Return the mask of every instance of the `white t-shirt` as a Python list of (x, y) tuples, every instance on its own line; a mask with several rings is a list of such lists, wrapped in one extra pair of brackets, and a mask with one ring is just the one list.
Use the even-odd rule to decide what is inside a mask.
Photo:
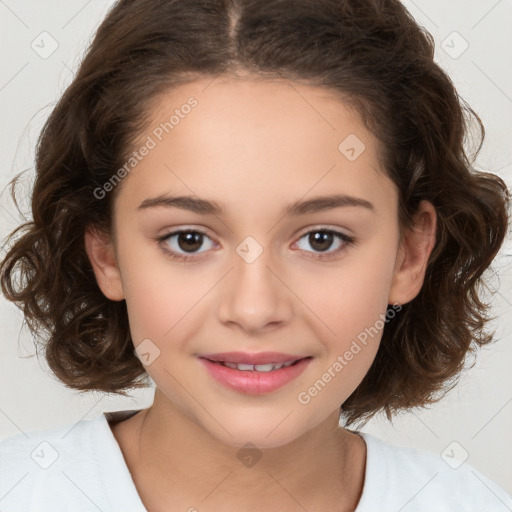
[[(127, 418), (139, 411), (118, 411), (102, 414), (95, 419), (49, 430), (17, 434), (0, 441), (0, 512), (147, 512), (139, 496), (119, 446), (107, 421)], [(363, 437), (367, 446), (366, 472), (363, 493), (355, 512), (512, 512), (512, 496), (469, 464), (465, 463), (456, 469), (449, 466), (439, 455), (420, 449), (392, 445), (368, 433), (353, 431)]]

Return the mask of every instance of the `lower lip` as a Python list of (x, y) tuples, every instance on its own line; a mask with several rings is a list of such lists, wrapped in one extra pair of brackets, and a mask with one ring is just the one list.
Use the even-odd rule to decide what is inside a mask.
[(303, 359), (293, 365), (269, 372), (245, 371), (230, 368), (210, 361), (204, 358), (199, 358), (214, 379), (230, 389), (249, 394), (258, 395), (271, 392), (280, 388), (300, 375), (306, 369), (312, 358)]

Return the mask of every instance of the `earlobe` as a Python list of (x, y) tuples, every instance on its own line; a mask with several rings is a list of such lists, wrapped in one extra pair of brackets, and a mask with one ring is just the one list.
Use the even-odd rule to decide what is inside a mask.
[(430, 255), (435, 245), (437, 218), (434, 206), (428, 201), (422, 200), (414, 217), (414, 226), (410, 229), (405, 230), (398, 252), (388, 300), (388, 304), (404, 304), (414, 299), (419, 293), (423, 285)]
[(84, 237), (85, 249), (95, 274), (98, 285), (106, 297), (114, 301), (119, 301), (124, 299), (124, 292), (120, 273), (112, 242), (109, 236), (95, 228), (89, 227), (86, 231)]

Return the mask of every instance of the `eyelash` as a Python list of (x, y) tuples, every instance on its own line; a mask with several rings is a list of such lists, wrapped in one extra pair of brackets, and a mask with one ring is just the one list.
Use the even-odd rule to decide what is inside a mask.
[[(197, 256), (193, 254), (189, 255), (183, 255), (168, 248), (164, 243), (174, 236), (184, 233), (191, 233), (198, 234), (211, 239), (206, 233), (200, 230), (192, 229), (183, 229), (181, 230), (173, 231), (156, 239), (162, 246), (162, 250), (173, 260), (183, 261), (184, 262), (196, 260)], [(340, 239), (345, 243), (342, 246), (334, 251), (327, 253), (315, 253), (314, 259), (322, 260), (327, 259), (343, 251), (349, 246), (353, 246), (355, 242), (355, 238), (338, 231), (330, 229), (321, 229), (317, 228), (302, 234), (299, 238), (299, 240), (313, 233), (324, 233), (331, 234)]]

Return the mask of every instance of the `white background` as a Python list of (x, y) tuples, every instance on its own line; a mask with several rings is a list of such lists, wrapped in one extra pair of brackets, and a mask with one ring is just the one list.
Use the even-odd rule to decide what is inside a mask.
[[(23, 220), (16, 211), (5, 186), (14, 175), (25, 169), (33, 169), (34, 146), (39, 131), (54, 102), (70, 82), (85, 48), (112, 2), (95, 0), (45, 0), (0, 0), (1, 65), (0, 72), (0, 101), (1, 115), (0, 138), (0, 235), (2, 239)], [(475, 366), (464, 374), (459, 384), (444, 400), (427, 410), (417, 410), (402, 414), (391, 424), (383, 417), (377, 417), (362, 429), (390, 442), (422, 448), (441, 454), (462, 458), (512, 493), (512, 249), (510, 239), (495, 263), (493, 284), (500, 287), (492, 302), (498, 341), (478, 354)], [(436, 41), (436, 59), (450, 74), (460, 93), (481, 116), (487, 131), (486, 141), (477, 163), (480, 168), (498, 173), (512, 185), (512, 0), (416, 0), (404, 2), (416, 19), (432, 33)], [(94, 393), (81, 394), (66, 388), (52, 377), (43, 359), (28, 356), (36, 353), (28, 329), (21, 330), (22, 317), (13, 305), (0, 296), (0, 438), (23, 431), (46, 429), (95, 417), (103, 411), (142, 408), (152, 404), (153, 389), (135, 392), (132, 400)], [(54, 43), (59, 45), (52, 55), (43, 58), (32, 48), (32, 44), (42, 52), (51, 50)], [(29, 203), (27, 198), (21, 207), (27, 212)], [(24, 183), (30, 184), (30, 170)]]

